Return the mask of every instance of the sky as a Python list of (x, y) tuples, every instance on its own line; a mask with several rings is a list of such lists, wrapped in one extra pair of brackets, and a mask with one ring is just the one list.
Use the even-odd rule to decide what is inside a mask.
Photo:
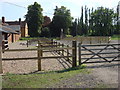
[(77, 18), (81, 16), (81, 6), (83, 6), (87, 5), (87, 7), (91, 9), (92, 7), (96, 8), (101, 6), (109, 8), (113, 9), (112, 8), (116, 9), (118, 4), (119, 0), (18, 0), (20, 1), (16, 0), (0, 0), (0, 19), (3, 15), (4, 16), (6, 21), (14, 21), (19, 20), (20, 17), (23, 21), (25, 19), (24, 17), (27, 13), (27, 9), (28, 5), (30, 5), (34, 3), (34, 2), (38, 2), (41, 6), (43, 9), (43, 13), (44, 17), (46, 15), (50, 17), (52, 19), (55, 7), (57, 6), (59, 7), (64, 6), (68, 8), (66, 9), (70, 9), (71, 13), (71, 16), (75, 18)]

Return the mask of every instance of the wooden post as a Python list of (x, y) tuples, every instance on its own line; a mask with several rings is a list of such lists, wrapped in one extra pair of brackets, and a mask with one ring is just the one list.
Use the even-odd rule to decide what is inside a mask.
[[(60, 44), (60, 42), (58, 45), (60, 49)], [(59, 56), (60, 54), (60, 50), (58, 52)]]
[(40, 58), (42, 55), (42, 50), (39, 49), (41, 48), (40, 41), (38, 39), (38, 71), (41, 71), (41, 58)]
[(90, 37), (89, 36), (90, 40), (90, 44), (92, 44), (92, 38)]
[(72, 56), (73, 54), (72, 61), (72, 67), (76, 67), (77, 65), (77, 41), (72, 41), (72, 47), (75, 49), (72, 49)]
[[(67, 49), (67, 56), (69, 56), (69, 49)], [(67, 61), (69, 61), (69, 57), (67, 57)], [(69, 48), (69, 45), (66, 46)]]
[(28, 44), (29, 40), (27, 40), (27, 46), (28, 48)]
[(0, 74), (3, 73), (2, 66), (2, 32), (0, 32)]
[(79, 65), (81, 65), (81, 43), (79, 43), (78, 46), (79, 48), (78, 49), (79, 61)]
[[(64, 56), (64, 48), (62, 51), (62, 55)], [(62, 49), (64, 46), (64, 44), (62, 44)]]
[(2, 53), (4, 53), (5, 49), (5, 41), (2, 40), (2, 45), (1, 43), (2, 47)]

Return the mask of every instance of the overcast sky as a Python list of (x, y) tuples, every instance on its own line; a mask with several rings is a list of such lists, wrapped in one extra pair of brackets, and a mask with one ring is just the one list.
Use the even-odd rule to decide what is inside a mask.
[(98, 7), (103, 6), (103, 7), (112, 8), (116, 9), (118, 4), (119, 0), (18, 0), (20, 1), (14, 0), (0, 0), (0, 17), (4, 16), (7, 19), (5, 20), (10, 20), (8, 21), (13, 20), (11, 21), (18, 20), (20, 18), (22, 18), (22, 20), (26, 19), (24, 17), (27, 12), (27, 8), (29, 4), (30, 5), (34, 3), (35, 1), (39, 3), (43, 9), (43, 15), (46, 15), (52, 18), (54, 12), (55, 6), (59, 6), (57, 7), (64, 6), (68, 8), (66, 9), (70, 9), (71, 13), (71, 15), (75, 18), (77, 18), (81, 16), (81, 6), (83, 6), (87, 5), (88, 9), (89, 8), (95, 7), (94, 8)]

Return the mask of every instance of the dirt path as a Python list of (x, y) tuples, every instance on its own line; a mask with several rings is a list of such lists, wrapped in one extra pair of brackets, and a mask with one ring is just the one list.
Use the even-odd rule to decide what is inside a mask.
[[(120, 67), (120, 63), (116, 62), (109, 63), (107, 62), (108, 63), (90, 64), (85, 64), (87, 65), (87, 69), (90, 70), (91, 73), (87, 74), (81, 74), (81, 73), (75, 76), (60, 82), (59, 84), (52, 86), (53, 88), (57, 87), (58, 88), (90, 88), (96, 87), (99, 88), (103, 87), (104, 88), (117, 88), (118, 86), (118, 67)], [(3, 61), (3, 67), (4, 73), (8, 72), (13, 73), (28, 73), (32, 72), (37, 71), (37, 60), (31, 60), (25, 61), (27, 60), (23, 60), (21, 61)], [(42, 69), (43, 71), (52, 70), (59, 70), (70, 67), (70, 65), (63, 60), (56, 59), (52, 59), (48, 60), (44, 59), (46, 60), (42, 60)], [(25, 56), (23, 57), (33, 56), (37, 56), (36, 52), (30, 52), (26, 54), (26, 52), (22, 53), (23, 52), (18, 52), (16, 53), (5, 53), (4, 52), (3, 57), (18, 57)], [(24, 45), (20, 45), (21, 42), (17, 42), (10, 45), (11, 48), (26, 48), (26, 46)], [(53, 55), (53, 53), (47, 53), (44, 55), (48, 56)], [(63, 43), (67, 43), (68, 45), (68, 42), (64, 42), (63, 40)], [(114, 43), (117, 41), (113, 41)]]
[[(3, 72), (5, 73), (9, 72), (10, 73), (15, 73), (19, 74), (18, 73), (22, 74), (27, 73), (35, 72), (39, 69), (38, 68), (37, 60), (21, 60), (17, 61), (14, 60), (10, 61), (2, 61), (3, 67)], [(66, 63), (64, 59), (43, 59), (41, 63), (42, 63), (42, 71), (51, 71), (60, 70), (71, 67), (72, 66), (68, 63)], [(15, 58), (22, 57), (26, 58), (29, 57), (36, 57), (37, 55), (37, 51), (21, 51), (19, 52), (7, 52), (3, 53), (3, 56), (1, 57), (6, 58), (13, 58), (17, 57)], [(21, 48), (19, 49), (27, 48), (27, 46), (25, 45), (21, 45), (21, 43), (27, 43), (24, 41), (18, 41), (20, 42), (16, 42), (9, 45), (10, 48), (12, 49), (16, 49)], [(47, 52), (42, 55), (44, 56), (56, 56), (52, 54), (54, 53)], [(29, 46), (28, 48), (30, 48)]]
[[(69, 79), (67, 79), (52, 87), (60, 88), (64, 88), (62, 87), (69, 88), (118, 88), (119, 82), (118, 78), (119, 74), (118, 73), (120, 69), (120, 62), (110, 62), (112, 63), (107, 62), (106, 63), (90, 64), (85, 64), (87, 65), (87, 69), (91, 71), (91, 73), (89, 74), (81, 74), (81, 73)], [(118, 41), (116, 40), (112, 41), (110, 42), (112, 43), (118, 43)], [(65, 43), (67, 44), (71, 44), (71, 43), (67, 41), (63, 42), (65, 41), (60, 41)]]

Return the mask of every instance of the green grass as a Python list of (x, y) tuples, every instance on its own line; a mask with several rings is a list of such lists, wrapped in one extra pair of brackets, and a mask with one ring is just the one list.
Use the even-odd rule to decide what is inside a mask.
[(7, 74), (1, 78), (3, 78), (3, 86), (1, 87), (6, 88), (48, 88), (46, 87), (51, 86), (57, 83), (58, 83), (63, 80), (71, 77), (79, 73), (83, 73), (87, 74), (90, 72), (86, 69), (85, 68), (84, 64), (83, 66), (74, 68), (71, 68), (59, 71), (54, 71), (36, 74), (19, 75), (11, 74)]
[(111, 40), (120, 40), (120, 35), (113, 35), (111, 38)]
[(20, 40), (29, 40), (34, 39), (38, 39), (40, 37), (21, 37)]

